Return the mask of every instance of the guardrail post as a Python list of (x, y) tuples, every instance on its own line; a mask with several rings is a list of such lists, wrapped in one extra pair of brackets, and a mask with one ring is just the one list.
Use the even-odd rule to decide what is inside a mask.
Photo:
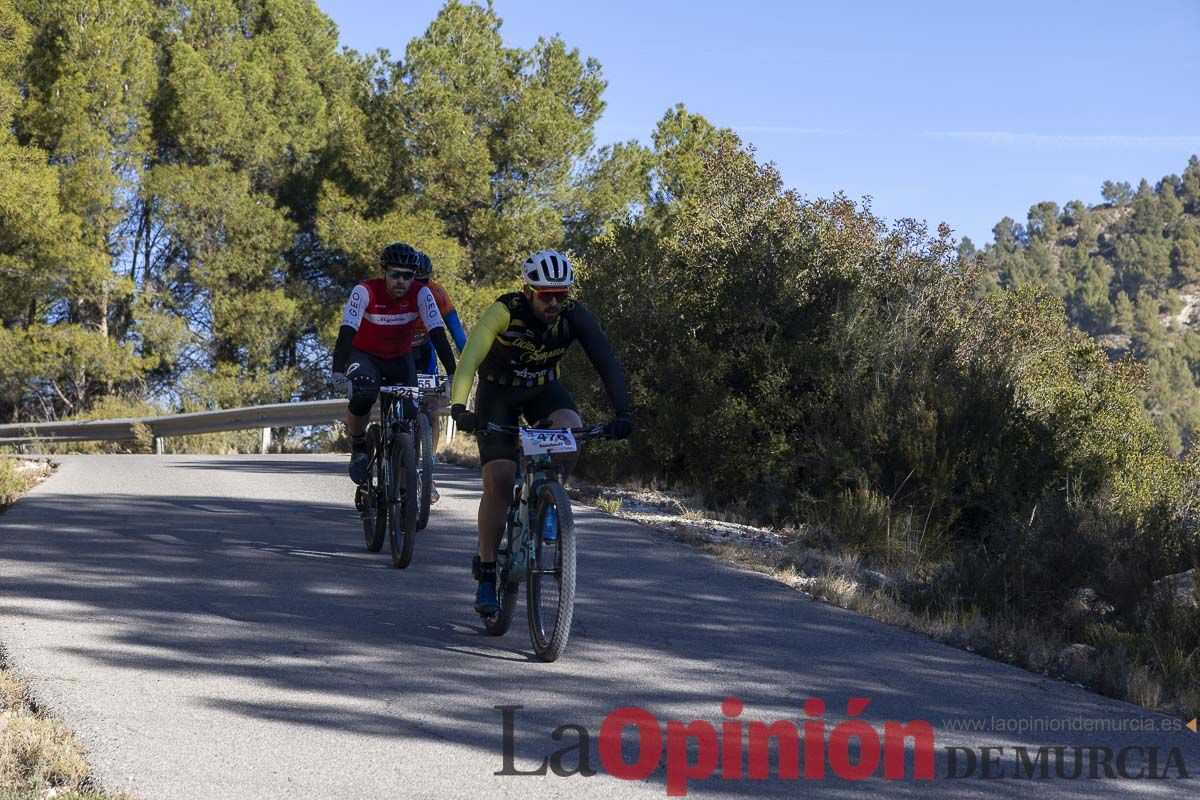
[(154, 439), (155, 455), (164, 455), (164, 444), (163, 437), (159, 437), (155, 436)]
[(269, 453), (271, 442), (271, 427), (264, 427), (262, 430), (262, 438), (260, 454), (265, 454)]
[(456, 433), (456, 427), (453, 417), (447, 416), (444, 420), (444, 445), (449, 446), (452, 442)]

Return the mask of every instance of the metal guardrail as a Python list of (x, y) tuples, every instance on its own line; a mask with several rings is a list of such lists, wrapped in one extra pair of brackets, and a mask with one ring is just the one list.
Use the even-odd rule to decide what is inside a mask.
[[(271, 442), (271, 428), (327, 424), (343, 420), (347, 407), (346, 399), (333, 399), (257, 406), (211, 411), (147, 417), (69, 422), (0, 424), (0, 445), (39, 442), (126, 441), (138, 439), (137, 426), (145, 426), (154, 438), (156, 452), (162, 454), (164, 437), (258, 428), (262, 430), (262, 453), (267, 452)], [(445, 424), (445, 442), (449, 442), (454, 436), (454, 423), (447, 417)]]
[(259, 428), (264, 430), (264, 452), (270, 443), (270, 428), (328, 424), (344, 418), (347, 402), (343, 399), (277, 404), (171, 415), (91, 421), (39, 423), (23, 423), (0, 425), (0, 444), (20, 444), (34, 442), (126, 441), (138, 439), (137, 426), (145, 426), (156, 440), (156, 450), (161, 451), (161, 441), (163, 437)]

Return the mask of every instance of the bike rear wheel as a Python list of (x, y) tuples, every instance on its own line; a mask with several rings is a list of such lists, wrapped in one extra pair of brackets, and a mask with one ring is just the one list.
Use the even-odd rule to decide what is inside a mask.
[[(530, 633), (535, 652), (542, 661), (556, 661), (567, 644), (572, 623), (576, 580), (576, 541), (570, 501), (561, 485), (551, 481), (542, 485), (538, 492), (536, 520), (532, 530), (534, 557), (530, 563), (527, 581), (527, 608)], [(547, 516), (551, 507), (557, 512), (557, 535), (550, 541), (543, 537)]]
[(485, 631), (494, 636), (502, 636), (509, 630), (514, 614), (519, 595), (519, 583), (515, 581), (507, 581), (501, 580), (498, 584), (498, 591), (497, 595), (500, 606), (499, 613), (484, 618)]
[(500, 606), (499, 613), (483, 618), (486, 631), (493, 636), (502, 636), (509, 630), (518, 600), (520, 584), (516, 577), (511, 575), (508, 565), (512, 560), (512, 553), (515, 545), (512, 516), (506, 526), (505, 543), (506, 551), (498, 554), (500, 561), (497, 589), (497, 596)]
[(419, 499), (418, 509), (417, 530), (423, 530), (427, 527), (430, 511), (433, 477), (433, 464), (434, 446), (431, 420), (426, 412), (418, 413), (416, 438), (414, 443), (416, 451), (416, 462), (418, 474), (418, 484), (417, 495)]
[(411, 435), (405, 431), (396, 435), (389, 454), (388, 531), (393, 565), (398, 568), (405, 568), (411, 563), (417, 527), (417, 465)]
[(357, 490), (362, 493), (363, 510), (362, 520), (365, 544), (369, 552), (379, 552), (382, 548), (387, 529), (386, 484), (383, 460), (380, 456), (378, 425), (371, 424), (366, 435), (366, 445), (371, 459), (367, 483)]

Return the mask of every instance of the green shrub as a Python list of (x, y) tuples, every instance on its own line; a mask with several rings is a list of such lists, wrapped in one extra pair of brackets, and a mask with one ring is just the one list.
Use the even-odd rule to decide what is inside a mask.
[[(1102, 347), (1069, 325), (1060, 301), (1030, 291), (982, 292), (983, 278), (974, 264), (961, 261), (946, 228), (933, 235), (909, 220), (887, 228), (866, 208), (841, 197), (806, 202), (783, 190), (778, 175), (729, 135), (708, 162), (698, 189), (677, 199), (668, 213), (645, 215), (611, 229), (588, 249), (581, 295), (605, 326), (630, 377), (637, 426), (632, 444), (596, 445), (580, 465), (586, 475), (603, 479), (618, 476), (697, 490), (715, 507), (742, 504), (760, 523), (825, 523), (847, 548), (938, 573), (938, 584), (925, 595), (929, 603), (1015, 615), (1054, 614), (1077, 588), (1091, 586), (1132, 620), (1156, 577), (1187, 568), (1200, 554), (1196, 508), (1197, 462), (1174, 459), (1138, 400), (1146, 372), (1133, 362), (1110, 363)], [(576, 354), (566, 360), (566, 379), (577, 394), (585, 419), (604, 419), (611, 410), (587, 361)]]

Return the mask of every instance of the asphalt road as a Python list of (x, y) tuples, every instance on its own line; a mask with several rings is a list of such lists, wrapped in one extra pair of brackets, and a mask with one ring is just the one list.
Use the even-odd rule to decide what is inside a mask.
[[(138, 798), (663, 797), (685, 785), (689, 796), (1200, 797), (1200, 738), (1179, 723), (817, 603), (765, 577), (740, 571), (632, 523), (578, 505), (579, 585), (573, 634), (562, 660), (544, 665), (532, 655), (522, 607), (508, 636), (488, 638), (472, 609), (470, 564), (479, 481), (474, 471), (439, 467), (442, 500), (421, 534), (411, 568), (399, 572), (385, 553), (367, 554), (342, 456), (66, 457), (56, 474), (0, 516), (0, 632), (11, 665), (32, 684), (36, 699), (66, 721), (88, 749), (97, 778)], [(804, 702), (819, 697), (828, 708), (822, 718), (829, 755), (824, 778), (805, 777), (820, 761), (801, 762), (801, 778), (778, 778), (773, 748), (769, 780), (736, 777), (737, 743), (748, 741), (731, 727), (712, 778), (683, 781), (683, 764), (710, 758), (702, 723), (689, 746), (672, 721), (812, 723)], [(885, 779), (882, 760), (864, 782), (845, 777), (858, 758), (872, 759), (870, 736), (862, 752), (851, 738), (849, 768), (842, 754), (849, 697), (871, 699), (858, 716), (882, 736), (886, 721), (928, 721), (934, 742), (934, 780), (920, 780), (910, 740), (901, 780)], [(663, 725), (646, 725), (640, 751), (633, 727), (626, 727), (621, 758), (656, 768), (640, 780), (613, 776), (622, 769), (600, 743), (602, 725), (610, 713), (637, 706)], [(590, 775), (496, 775), (505, 770), (503, 714), (495, 706), (522, 706), (512, 711), (513, 771), (531, 771), (556, 750), (574, 748), (556, 763), (563, 773), (578, 767), (578, 744), (585, 735)], [(736, 695), (745, 710), (727, 717), (722, 700)], [(655, 762), (655, 730), (673, 751)], [(1021, 776), (1021, 750), (1035, 763), (1033, 780)], [(1082, 778), (1069, 778), (1082, 757)]]

